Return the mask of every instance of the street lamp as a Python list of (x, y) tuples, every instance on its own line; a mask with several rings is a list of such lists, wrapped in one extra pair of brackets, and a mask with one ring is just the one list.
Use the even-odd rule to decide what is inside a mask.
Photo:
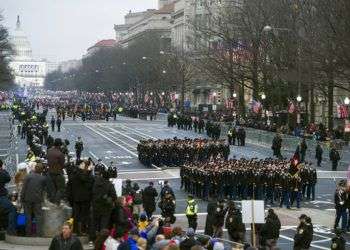
[(349, 97), (345, 97), (344, 102), (345, 105), (349, 105), (350, 104), (350, 100)]
[(143, 55), (142, 59), (145, 60), (148, 58), (144, 56)]
[(160, 51), (160, 54), (163, 55), (166, 53), (164, 51)]
[(302, 98), (299, 94), (296, 99), (298, 101), (296, 102), (301, 102), (302, 100)]
[(263, 92), (261, 95), (262, 100), (265, 100), (266, 98), (266, 96)]
[(150, 95), (153, 96), (153, 92), (150, 92)]
[(165, 94), (165, 92), (160, 93), (162, 94), (163, 97)]
[(162, 73), (165, 74), (167, 73), (166, 70), (163, 70)]
[(263, 32), (266, 32), (267, 33), (272, 31), (272, 27), (268, 25), (266, 25), (265, 27), (264, 25)]
[(232, 98), (236, 98), (237, 97), (237, 93), (235, 91), (232, 96), (234, 97)]
[(213, 92), (213, 96), (216, 97), (217, 93), (215, 92)]

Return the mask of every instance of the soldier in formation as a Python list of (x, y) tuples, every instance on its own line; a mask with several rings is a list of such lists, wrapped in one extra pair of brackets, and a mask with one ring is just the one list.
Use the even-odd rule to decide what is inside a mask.
[(172, 166), (180, 166), (187, 162), (204, 161), (212, 159), (228, 159), (230, 152), (229, 146), (225, 144), (225, 140), (212, 140), (196, 138), (198, 139), (181, 139), (173, 138), (175, 139), (155, 140), (147, 140), (141, 141), (137, 148), (139, 155), (139, 159), (144, 165), (149, 166), (153, 164), (159, 166), (163, 165)]
[(268, 158), (259, 160), (255, 159), (248, 160), (244, 159), (237, 160), (233, 159), (227, 161), (221, 160), (202, 162), (191, 162), (185, 163), (181, 170), (181, 176), (184, 188), (188, 192), (200, 198), (205, 199), (217, 197), (221, 198), (240, 199), (244, 200), (248, 198), (263, 199), (271, 204), (275, 202), (279, 201), (280, 206), (285, 205), (289, 209), (295, 200), (299, 208), (302, 196), (302, 186), (305, 184), (312, 194), (312, 187), (308, 187), (309, 185), (314, 186), (317, 178), (311, 165), (307, 164), (301, 163), (296, 166), (292, 166), (291, 162)]

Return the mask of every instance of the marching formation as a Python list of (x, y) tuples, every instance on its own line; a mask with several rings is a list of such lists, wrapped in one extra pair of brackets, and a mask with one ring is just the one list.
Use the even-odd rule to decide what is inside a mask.
[(186, 191), (206, 200), (210, 197), (228, 198), (234, 200), (245, 200), (249, 197), (251, 199), (262, 199), (273, 204), (278, 200), (281, 207), (284, 203), (289, 209), (296, 200), (296, 205), (299, 209), (302, 197), (306, 195), (308, 199), (315, 199), (315, 186), (317, 182), (317, 175), (316, 170), (305, 164), (299, 164), (296, 166), (287, 161), (271, 159), (260, 160), (254, 159), (249, 160), (243, 159), (239, 160), (233, 159), (228, 161), (221, 160), (204, 162), (193, 162), (185, 163), (180, 172), (181, 180), (181, 185)]
[(148, 140), (140, 141), (137, 148), (139, 155), (139, 159), (144, 165), (149, 166), (153, 164), (159, 166), (165, 165), (168, 166), (182, 166), (185, 162), (203, 161), (220, 158), (227, 160), (230, 153), (230, 149), (228, 145), (226, 145), (224, 140), (218, 140), (202, 139), (198, 138), (194, 139), (179, 139), (175, 137), (174, 139), (156, 140)]

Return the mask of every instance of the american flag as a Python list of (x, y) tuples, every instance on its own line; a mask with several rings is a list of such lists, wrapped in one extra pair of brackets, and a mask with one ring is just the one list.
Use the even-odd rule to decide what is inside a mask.
[(261, 102), (254, 100), (252, 100), (252, 105), (251, 103), (252, 111), (257, 114), (260, 113), (261, 109), (262, 111), (262, 106)]
[(338, 104), (337, 102), (337, 112), (338, 118), (344, 119), (349, 117), (349, 110), (347, 105), (343, 104)]
[(291, 114), (295, 112), (296, 111), (296, 107), (294, 103), (294, 102), (289, 100), (288, 107), (287, 109), (288, 113), (292, 113)]

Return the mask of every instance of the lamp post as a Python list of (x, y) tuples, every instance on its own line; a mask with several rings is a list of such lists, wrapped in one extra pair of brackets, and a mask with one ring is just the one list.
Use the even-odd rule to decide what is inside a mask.
[(300, 104), (301, 100), (302, 102), (302, 97), (299, 95), (301, 94), (299, 94), (296, 99), (298, 104), (297, 117), (297, 124), (299, 125), (301, 122), (300, 106)]

